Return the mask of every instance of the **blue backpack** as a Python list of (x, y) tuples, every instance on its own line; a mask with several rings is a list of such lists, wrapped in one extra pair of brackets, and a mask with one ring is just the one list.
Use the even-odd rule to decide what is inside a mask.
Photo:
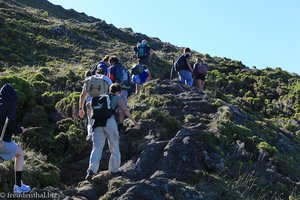
[(131, 76), (129, 72), (125, 67), (120, 64), (121, 65), (118, 65), (116, 72), (116, 82), (119, 83), (122, 89), (127, 89), (127, 90), (131, 88)]

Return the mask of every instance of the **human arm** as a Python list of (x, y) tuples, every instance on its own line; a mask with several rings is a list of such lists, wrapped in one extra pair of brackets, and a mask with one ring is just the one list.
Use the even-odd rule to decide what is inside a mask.
[(191, 72), (193, 72), (193, 68), (191, 66), (189, 57), (186, 58), (186, 63)]
[(134, 50), (135, 54), (137, 54), (138, 53), (138, 49), (136, 45), (133, 50)]
[(83, 108), (84, 108), (84, 103), (87, 95), (85, 84), (84, 84), (82, 88), (82, 90), (79, 101), (79, 114), (80, 118), (83, 118), (85, 114), (85, 112)]
[(147, 44), (146, 51), (148, 56), (150, 56), (151, 52), (151, 47), (148, 45)]
[(120, 97), (118, 103), (118, 108), (121, 109), (121, 110), (125, 116), (126, 115), (134, 124), (135, 128), (139, 129), (140, 128), (140, 124), (135, 120), (129, 111), (124, 105), (123, 101)]
[(149, 70), (147, 70), (148, 75), (146, 81), (147, 83), (150, 79), (151, 81), (151, 74)]

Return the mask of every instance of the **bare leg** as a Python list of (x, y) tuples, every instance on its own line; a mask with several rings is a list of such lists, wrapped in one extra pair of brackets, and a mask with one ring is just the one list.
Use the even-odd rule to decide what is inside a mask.
[(122, 123), (123, 123), (124, 119), (124, 113), (120, 110), (122, 109), (118, 109), (119, 121), (117, 122)]
[(201, 80), (197, 79), (196, 82), (197, 88), (201, 90)]
[(18, 171), (23, 171), (24, 165), (24, 153), (21, 147), (18, 147), (15, 157), (15, 172)]
[(203, 91), (204, 91), (204, 87), (205, 81), (200, 80), (201, 84), (200, 90)]
[(138, 94), (140, 90), (141, 86), (141, 84), (136, 84), (136, 90), (135, 94)]

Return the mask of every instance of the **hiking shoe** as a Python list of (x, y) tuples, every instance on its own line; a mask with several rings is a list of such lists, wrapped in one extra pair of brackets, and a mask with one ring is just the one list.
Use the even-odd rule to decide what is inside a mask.
[(91, 171), (90, 170), (87, 174), (87, 176), (85, 177), (85, 181), (86, 180), (90, 181), (95, 173)]
[(26, 193), (30, 192), (31, 188), (30, 186), (26, 185), (21, 181), (21, 185), (20, 187), (16, 185), (14, 185), (13, 193), (16, 194)]
[(86, 137), (86, 141), (89, 142), (87, 141), (92, 141), (92, 135), (88, 134)]
[(115, 172), (111, 172), (111, 175), (114, 177), (123, 176), (124, 174), (124, 172), (122, 171), (119, 171)]

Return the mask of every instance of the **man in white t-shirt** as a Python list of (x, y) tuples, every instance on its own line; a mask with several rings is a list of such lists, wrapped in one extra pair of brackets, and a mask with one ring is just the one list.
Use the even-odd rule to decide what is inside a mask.
[[(86, 98), (86, 105), (87, 117), (88, 121), (87, 130), (88, 134), (86, 138), (87, 141), (91, 139), (92, 134), (93, 130), (92, 126), (94, 122), (94, 121), (91, 116), (91, 104), (92, 96), (87, 93), (86, 88), (86, 83), (85, 83), (82, 88), (82, 91), (80, 96), (79, 105), (79, 115), (82, 119), (84, 117), (85, 113), (84, 108), (84, 103)], [(107, 82), (109, 88), (110, 85), (112, 85), (112, 81), (111, 80), (108, 76), (104, 75), (105, 74), (105, 70), (102, 70), (100, 64), (96, 71), (96, 76), (103, 76), (103, 80)], [(87, 73), (86, 74), (86, 78), (88, 78), (89, 77)]]

